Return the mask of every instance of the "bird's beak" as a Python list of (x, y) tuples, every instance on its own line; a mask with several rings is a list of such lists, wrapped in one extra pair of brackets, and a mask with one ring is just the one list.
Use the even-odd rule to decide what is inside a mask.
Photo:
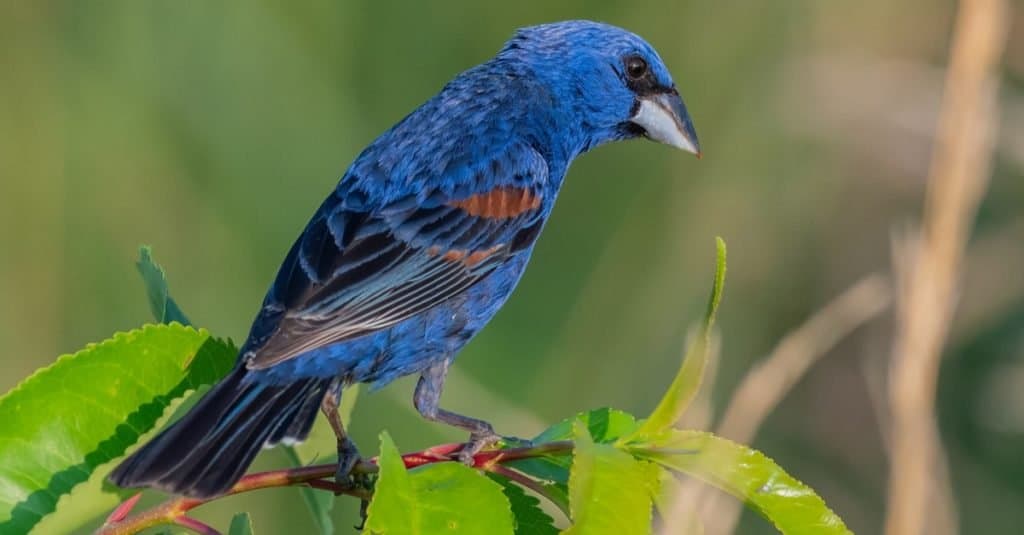
[(696, 133), (691, 120), (682, 99), (676, 91), (672, 90), (649, 95), (639, 98), (639, 106), (630, 121), (644, 129), (648, 138), (693, 153), (699, 158), (701, 153)]

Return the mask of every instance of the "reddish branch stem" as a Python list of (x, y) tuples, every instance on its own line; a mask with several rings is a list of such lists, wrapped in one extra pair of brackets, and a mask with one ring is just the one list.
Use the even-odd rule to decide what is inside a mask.
[(180, 516), (174, 520), (174, 523), (178, 525), (186, 528), (200, 535), (221, 535), (220, 532), (208, 525), (200, 521), (187, 516)]
[[(216, 530), (185, 515), (188, 511), (219, 498), (265, 488), (305, 485), (315, 488), (365, 499), (370, 497), (369, 491), (341, 487), (328, 479), (333, 477), (337, 468), (333, 463), (256, 473), (245, 476), (228, 492), (222, 496), (206, 499), (180, 497), (172, 498), (148, 510), (132, 515), (128, 514), (138, 499), (136, 495), (118, 507), (105, 524), (97, 530), (96, 535), (130, 535), (154, 526), (174, 523), (202, 534), (216, 534)], [(473, 457), (473, 467), (502, 473), (492, 469), (499, 463), (548, 455), (568, 455), (573, 447), (572, 441), (557, 441), (538, 445), (480, 452)], [(404, 464), (408, 468), (452, 460), (452, 455), (460, 450), (462, 443), (440, 445), (418, 452), (403, 455)], [(377, 458), (360, 462), (354, 469), (354, 473), (369, 474), (378, 472)]]

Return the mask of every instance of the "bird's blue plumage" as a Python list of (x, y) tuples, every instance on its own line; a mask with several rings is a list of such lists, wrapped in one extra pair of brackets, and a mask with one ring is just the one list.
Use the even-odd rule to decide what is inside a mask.
[[(149, 485), (198, 496), (221, 492), (237, 479), (261, 446), (305, 437), (321, 399), (336, 385), (364, 382), (380, 386), (407, 374), (424, 373), (416, 404), (428, 418), (436, 413), (440, 384), (425, 380), (443, 376), (448, 362), (496, 314), (522, 276), (536, 240), (551, 211), (568, 168), (575, 156), (607, 142), (645, 135), (678, 146), (697, 145), (691, 125), (666, 68), (654, 50), (638, 36), (611, 26), (583, 20), (520, 29), (493, 59), (460, 74), (433, 97), (371, 143), (351, 165), (289, 251), (254, 322), (235, 371), (182, 420), (118, 468), (112, 479), (123, 485)], [(476, 421), (458, 416), (451, 422), (470, 430)]]

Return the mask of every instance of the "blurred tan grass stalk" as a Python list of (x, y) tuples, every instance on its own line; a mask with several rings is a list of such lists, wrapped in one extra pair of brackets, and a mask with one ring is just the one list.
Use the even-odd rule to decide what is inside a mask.
[(929, 499), (933, 499), (932, 474), (939, 461), (940, 450), (934, 412), (935, 394), (940, 358), (955, 306), (964, 253), (975, 213), (988, 183), (997, 118), (998, 63), (1005, 43), (1010, 10), (1006, 0), (966, 0), (961, 2), (955, 25), (950, 62), (930, 168), (921, 235), (901, 242), (896, 255), (899, 290), (896, 331), (890, 372), (889, 393), (891, 416), (892, 463), (889, 486), (889, 504), (884, 533), (891, 535), (913, 535), (924, 533)]

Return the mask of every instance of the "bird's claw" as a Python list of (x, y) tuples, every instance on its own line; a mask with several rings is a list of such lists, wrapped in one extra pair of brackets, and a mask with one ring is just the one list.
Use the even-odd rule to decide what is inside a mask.
[(360, 523), (353, 527), (358, 531), (363, 531), (365, 527), (368, 516), (368, 509), (370, 502), (368, 499), (362, 499), (360, 503), (360, 508), (359, 513), (360, 519)]
[(457, 453), (457, 460), (466, 465), (472, 467), (475, 465), (475, 461), (474, 456), (484, 449), (496, 444), (519, 440), (513, 438), (505, 437), (494, 432), (494, 430), (488, 426), (487, 428), (471, 434), (469, 439)]
[(366, 489), (369, 488), (369, 478), (367, 474), (354, 472), (355, 467), (362, 461), (361, 456), (354, 443), (350, 440), (346, 439), (345, 441), (338, 444), (338, 462), (335, 477), (335, 483), (345, 490), (350, 490), (360, 488)]

